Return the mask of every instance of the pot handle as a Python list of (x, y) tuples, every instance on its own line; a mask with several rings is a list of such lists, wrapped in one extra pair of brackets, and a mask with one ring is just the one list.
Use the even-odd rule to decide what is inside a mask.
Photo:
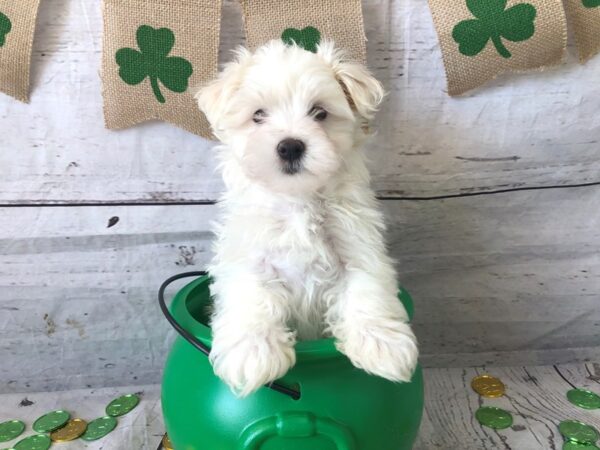
[(303, 412), (287, 412), (255, 422), (245, 429), (241, 436), (238, 446), (238, 450), (260, 450), (261, 447), (269, 438), (277, 436), (295, 438), (303, 438), (321, 435), (329, 438), (336, 446), (337, 450), (356, 450), (357, 448), (352, 434), (348, 428), (339, 423), (327, 418), (317, 417), (311, 413)]

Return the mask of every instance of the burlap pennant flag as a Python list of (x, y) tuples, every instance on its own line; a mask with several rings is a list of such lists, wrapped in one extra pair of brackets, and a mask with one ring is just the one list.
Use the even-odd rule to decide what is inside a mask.
[(337, 46), (346, 50), (350, 58), (362, 62), (366, 61), (366, 41), (361, 4), (361, 0), (241, 0), (243, 10), (246, 36), (248, 48), (253, 49), (266, 42), (273, 39), (282, 39), (286, 42), (295, 42), (310, 51), (315, 51), (317, 46), (321, 39), (332, 39)]
[(600, 51), (600, 0), (565, 0), (566, 4), (567, 13), (572, 24), (581, 62), (585, 62)]
[(0, 0), (0, 91), (5, 93), (23, 102), (29, 102), (30, 70), (32, 48), (35, 30), (36, 19), (40, 0)]
[(121, 129), (152, 119), (164, 120), (203, 137), (212, 137), (209, 124), (198, 108), (193, 96), (196, 88), (214, 77), (217, 71), (221, 8), (221, 0), (104, 0), (104, 36), (102, 73), (105, 123), (109, 129)]
[(561, 0), (429, 0), (435, 26), (438, 34), (448, 82), (448, 91), (450, 95), (458, 95), (477, 87), (505, 72), (517, 72), (543, 68), (560, 63), (565, 53), (567, 37), (565, 15)]

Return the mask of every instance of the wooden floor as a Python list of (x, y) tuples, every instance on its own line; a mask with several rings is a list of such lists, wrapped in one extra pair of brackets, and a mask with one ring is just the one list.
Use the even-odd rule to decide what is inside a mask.
[[(493, 449), (516, 450), (561, 449), (563, 441), (556, 426), (564, 419), (576, 419), (590, 424), (600, 429), (600, 410), (590, 411), (577, 408), (567, 401), (565, 393), (574, 386), (588, 388), (600, 393), (600, 364), (588, 363), (576, 365), (516, 367), (508, 368), (429, 369), (425, 371), (426, 383), (426, 407), (419, 439), (414, 450), (474, 450)], [(121, 420), (117, 430), (99, 442), (93, 443), (73, 442), (59, 445), (62, 450), (90, 449), (97, 450), (155, 450), (160, 447), (160, 441), (164, 430), (161, 417), (158, 385), (32, 394), (13, 394), (0, 396), (0, 420), (18, 418), (30, 425), (36, 417), (52, 409), (63, 408), (82, 418), (91, 419), (100, 416), (109, 401), (122, 393), (139, 392), (143, 399), (139, 407)], [(510, 429), (497, 431), (481, 427), (473, 416), (480, 405), (498, 406), (510, 411), (514, 417), (514, 424)], [(499, 399), (482, 399), (470, 389), (470, 381), (475, 376), (486, 372), (502, 378), (507, 387), (507, 396)]]
[[(600, 410), (588, 411), (572, 405), (566, 398), (566, 392), (573, 387), (585, 387), (600, 394), (600, 364), (589, 363), (576, 365), (529, 367), (491, 368), (487, 370), (475, 368), (461, 369), (431, 369), (426, 372), (426, 409), (417, 446), (418, 450), (442, 449), (447, 450), (472, 450), (495, 449), (516, 450), (561, 449), (563, 441), (556, 426), (564, 419), (577, 419), (600, 429)], [(480, 426), (474, 417), (475, 412), (481, 405), (502, 407), (513, 414), (515, 424), (509, 429), (496, 431)], [(483, 399), (470, 389), (470, 382), (473, 377), (483, 373), (490, 373), (500, 378), (507, 387), (506, 397), (497, 399)]]

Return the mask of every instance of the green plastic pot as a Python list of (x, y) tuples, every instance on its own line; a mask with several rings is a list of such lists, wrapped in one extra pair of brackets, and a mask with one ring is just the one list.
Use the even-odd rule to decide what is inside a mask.
[[(422, 372), (419, 366), (410, 383), (394, 383), (366, 373), (354, 367), (346, 357), (336, 350), (333, 338), (299, 342), (296, 346), (297, 363), (277, 384), (300, 394), (298, 399), (265, 387), (243, 399), (237, 398), (221, 380), (215, 376), (207, 357), (179, 335), (174, 343), (166, 363), (162, 387), (162, 405), (166, 428), (175, 450), (410, 450), (417, 435), (423, 409), (423, 387)], [(189, 333), (207, 347), (211, 346), (211, 334), (208, 324), (207, 307), (211, 301), (209, 276), (202, 276), (180, 290), (170, 306), (171, 322)], [(399, 297), (412, 317), (412, 302), (407, 292), (402, 289)]]

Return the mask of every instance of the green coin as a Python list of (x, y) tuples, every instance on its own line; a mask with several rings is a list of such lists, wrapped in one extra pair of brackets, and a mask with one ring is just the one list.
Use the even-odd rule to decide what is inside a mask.
[(20, 435), (25, 429), (25, 425), (22, 421), (16, 420), (12, 420), (0, 423), (0, 442), (6, 442), (14, 439)]
[(598, 440), (600, 436), (597, 430), (593, 427), (584, 423), (572, 420), (568, 420), (560, 423), (559, 428), (560, 433), (568, 440), (585, 444), (593, 444)]
[(108, 416), (115, 417), (121, 416), (127, 414), (137, 406), (139, 402), (139, 397), (133, 394), (129, 394), (120, 397), (112, 401), (106, 408), (106, 412)]
[(58, 429), (64, 426), (70, 419), (70, 414), (67, 412), (62, 410), (58, 410), (46, 414), (37, 419), (34, 423), (33, 426), (34, 431), (41, 433), (48, 433)]
[(51, 439), (46, 435), (34, 435), (26, 438), (18, 442), (14, 447), (15, 450), (48, 450), (51, 445)]
[(494, 407), (481, 407), (476, 411), (475, 416), (479, 423), (485, 426), (495, 429), (504, 429), (510, 427), (513, 423), (513, 419), (512, 415), (508, 412), (502, 409)]
[(106, 416), (94, 420), (89, 423), (86, 432), (80, 438), (86, 441), (93, 441), (102, 438), (114, 430), (117, 425), (117, 419), (110, 416)]
[(575, 405), (585, 409), (600, 409), (600, 396), (593, 392), (583, 389), (573, 389), (567, 392), (567, 397), (570, 402)]
[(584, 444), (572, 441), (566, 441), (563, 445), (562, 450), (600, 450), (596, 445), (592, 444)]

